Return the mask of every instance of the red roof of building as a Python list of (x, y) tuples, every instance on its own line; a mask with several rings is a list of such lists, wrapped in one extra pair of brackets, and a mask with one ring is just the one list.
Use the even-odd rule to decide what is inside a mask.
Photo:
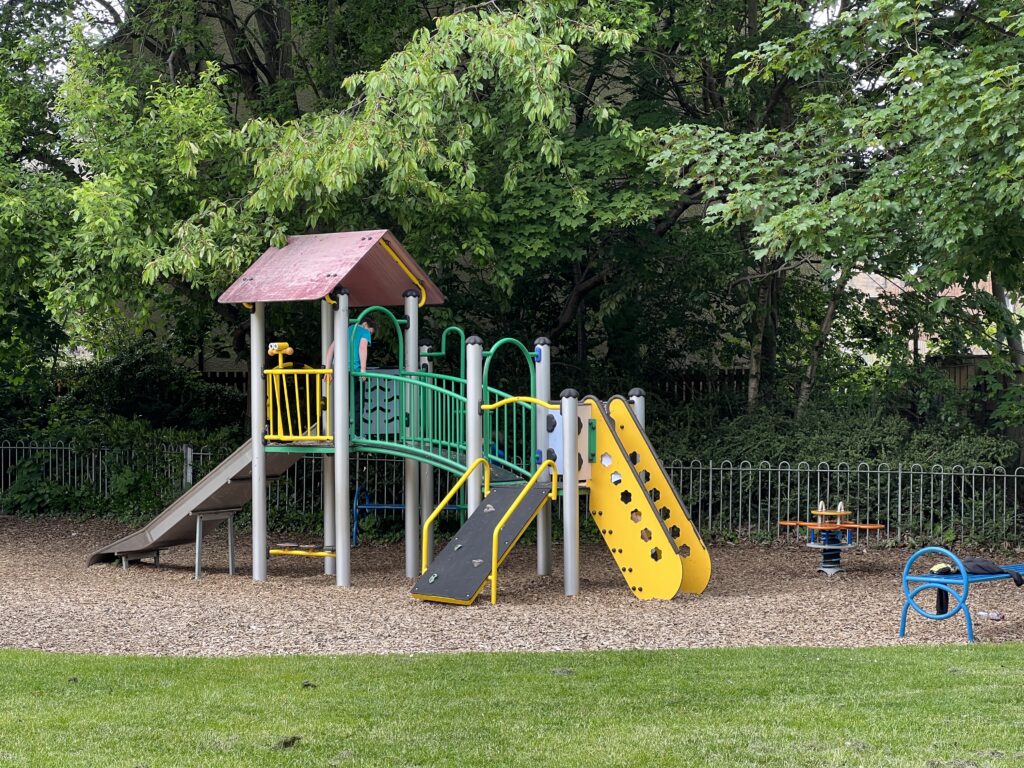
[(389, 230), (364, 231), (291, 236), (283, 248), (271, 247), (217, 299), (221, 303), (244, 303), (318, 300), (340, 288), (348, 289), (352, 307), (403, 305), (406, 290), (424, 288), (427, 305), (443, 304), (446, 298)]

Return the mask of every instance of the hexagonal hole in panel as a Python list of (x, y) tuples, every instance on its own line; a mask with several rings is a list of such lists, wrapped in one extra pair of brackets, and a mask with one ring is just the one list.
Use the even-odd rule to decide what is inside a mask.
[(638, 453), (634, 451), (629, 453), (628, 457), (631, 463), (636, 465), (639, 459)]
[(659, 512), (663, 520), (667, 520), (671, 515), (671, 510), (666, 506), (664, 506), (659, 509)]
[(619, 485), (622, 481), (622, 475), (618, 472), (613, 472), (610, 478), (613, 485)]
[(660, 500), (661, 495), (659, 490), (655, 488), (649, 492), (651, 497), (652, 501), (656, 502)]
[(640, 532), (641, 539), (645, 542), (649, 542), (652, 538), (652, 534), (651, 529), (645, 528)]
[(680, 535), (681, 531), (679, 527), (680, 526), (672, 525), (669, 530), (671, 535), (673, 539), (677, 539)]
[(653, 547), (650, 552), (651, 559), (655, 561), (661, 561), (662, 553), (659, 547)]
[(690, 555), (690, 550), (689, 546), (684, 544), (679, 546), (679, 553), (681, 557), (685, 558)]
[(600, 460), (601, 464), (606, 468), (612, 466), (612, 458), (608, 452), (601, 454)]
[(631, 519), (634, 523), (638, 523), (642, 520), (642, 516), (640, 512), (639, 509), (634, 508), (630, 514)]
[(646, 470), (642, 470), (639, 474), (641, 479), (645, 484), (649, 482), (651, 477), (650, 472)]
[(631, 502), (631, 494), (627, 489), (621, 492), (620, 496), (622, 503), (627, 504)]

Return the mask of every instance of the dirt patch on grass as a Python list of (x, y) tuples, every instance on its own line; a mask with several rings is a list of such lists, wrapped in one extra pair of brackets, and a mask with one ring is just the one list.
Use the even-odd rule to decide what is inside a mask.
[[(85, 566), (87, 555), (128, 532), (123, 527), (100, 521), (26, 520), (0, 516), (0, 647), (88, 653), (201, 656), (260, 654), (325, 654), (767, 646), (861, 646), (966, 642), (962, 615), (941, 623), (910, 615), (907, 640), (896, 639), (901, 605), (900, 576), (908, 551), (860, 548), (844, 553), (845, 572), (830, 578), (815, 572), (818, 554), (796, 543), (765, 548), (743, 545), (712, 548), (713, 577), (705, 594), (645, 603), (632, 598), (603, 544), (581, 547), (581, 596), (567, 599), (562, 593), (560, 548), (556, 546), (553, 577), (536, 576), (536, 548), (523, 543), (502, 566), (500, 601), (492, 607), (484, 596), (472, 607), (445, 606), (412, 599), (403, 566), (404, 546), (363, 545), (353, 550), (353, 588), (339, 590), (322, 572), (322, 561), (309, 558), (272, 558), (267, 583), (252, 583), (249, 573), (251, 551), (247, 537), (238, 536), (238, 576), (226, 575), (226, 532), (217, 530), (204, 545), (205, 575), (200, 582), (193, 581), (191, 546), (164, 552), (160, 567), (140, 563), (125, 571), (117, 565)], [(973, 609), (999, 609), (1007, 615), (1003, 622), (976, 621), (979, 642), (1024, 641), (1024, 591), (1005, 581), (970, 589)]]

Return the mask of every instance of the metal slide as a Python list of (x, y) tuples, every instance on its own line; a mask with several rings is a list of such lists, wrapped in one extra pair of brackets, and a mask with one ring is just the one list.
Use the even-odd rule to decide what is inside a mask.
[(596, 456), (590, 481), (590, 511), (624, 578), (635, 596), (640, 599), (671, 599), (681, 592), (702, 593), (710, 579), (710, 557), (704, 544), (628, 403), (618, 395), (605, 404), (592, 397), (586, 397), (596, 424)]
[[(424, 600), (462, 605), (471, 605), (483, 589), (491, 574), (493, 535), (499, 522), (525, 487), (526, 483), (494, 487), (441, 553), (434, 558), (412, 589), (412, 596)], [(506, 523), (499, 536), (498, 547), (499, 554), (498, 565), (503, 562), (544, 505), (550, 500), (551, 487), (538, 484), (529, 490), (522, 502)]]
[[(154, 554), (160, 550), (183, 544), (194, 544), (196, 540), (196, 517), (203, 513), (237, 511), (251, 499), (251, 439), (247, 441), (170, 505), (143, 528), (116, 541), (92, 554), (88, 561), (88, 565), (125, 558), (131, 560)], [(281, 474), (302, 457), (301, 453), (266, 453), (267, 479)], [(204, 536), (217, 526), (209, 525), (203, 530)]]

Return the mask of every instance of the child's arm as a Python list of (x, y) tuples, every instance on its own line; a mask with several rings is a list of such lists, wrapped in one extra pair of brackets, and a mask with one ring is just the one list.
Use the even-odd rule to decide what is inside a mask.
[(359, 351), (360, 371), (364, 373), (366, 372), (368, 356), (368, 350), (369, 342), (365, 337), (360, 340)]

